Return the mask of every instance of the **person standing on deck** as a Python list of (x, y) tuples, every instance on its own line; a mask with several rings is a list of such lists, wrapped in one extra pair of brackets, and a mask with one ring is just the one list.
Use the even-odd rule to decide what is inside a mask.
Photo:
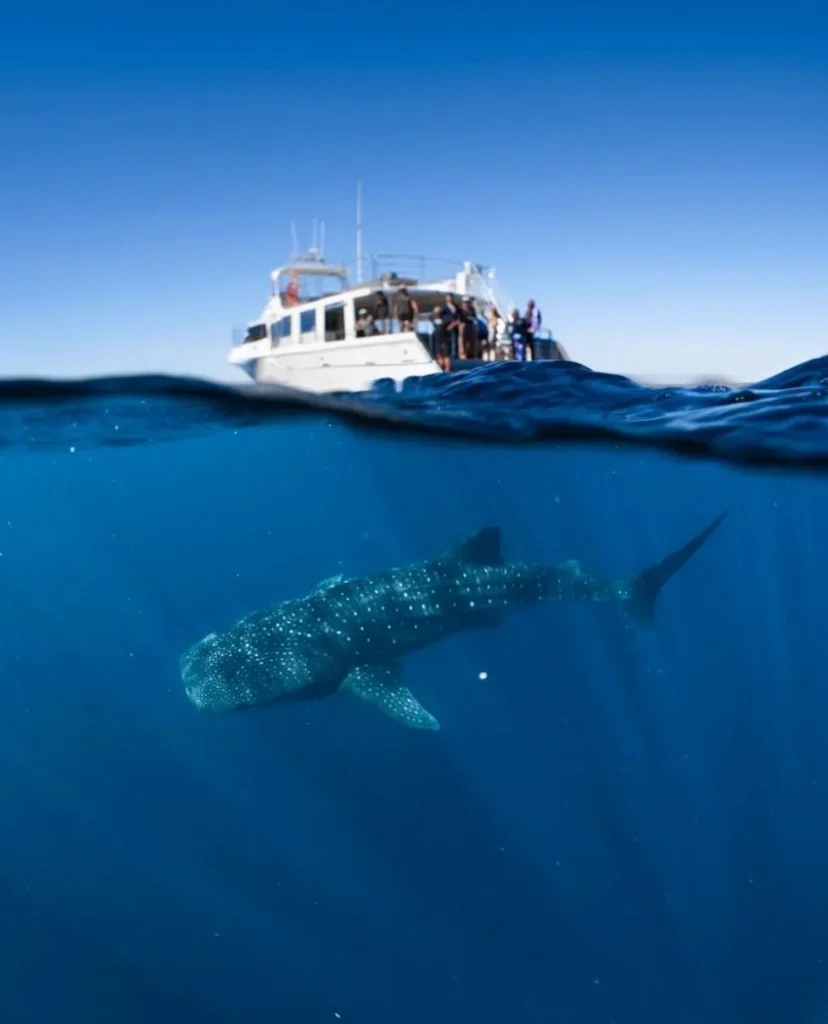
[(528, 346), (528, 332), (527, 323), (525, 319), (521, 317), (518, 309), (513, 309), (508, 326), (508, 335), (511, 341), (512, 347), (513, 358), (518, 361), (526, 361)]
[(374, 333), (373, 324), (373, 319), (367, 309), (363, 307), (359, 309), (357, 318), (355, 322), (355, 333), (357, 338), (363, 338), (369, 336)]
[(447, 335), (449, 347), (449, 354), (450, 358), (463, 358), (462, 352), (458, 346), (461, 323), (459, 309), (451, 294), (445, 295), (445, 303), (443, 309), (444, 328)]
[(297, 274), (293, 272), (284, 294), (284, 306), (292, 306), (299, 303), (299, 288)]
[(419, 307), (416, 301), (411, 298), (407, 288), (404, 287), (399, 290), (394, 306), (394, 316), (399, 322), (399, 330), (402, 332), (413, 331), (419, 314)]
[(460, 305), (459, 313), (460, 325), (460, 349), (464, 354), (464, 358), (475, 360), (480, 359), (480, 347), (476, 313), (470, 298), (464, 297)]
[(442, 307), (436, 306), (431, 315), (432, 331), (430, 348), (433, 357), (443, 371), (449, 371), (451, 364), (450, 353), (450, 339), (446, 327), (446, 313)]
[(535, 335), (539, 331), (542, 320), (541, 314), (534, 301), (530, 299), (528, 302), (525, 317), (527, 336), (527, 346), (530, 356), (533, 361), (537, 358), (535, 346)]
[(496, 306), (490, 306), (487, 314), (488, 334), (486, 350), (484, 350), (483, 358), (493, 360), (497, 358), (498, 343), (500, 336), (500, 315)]
[(374, 299), (372, 313), (374, 325), (377, 333), (387, 333), (389, 316), (389, 305), (387, 297), (381, 290), (377, 290), (374, 295)]

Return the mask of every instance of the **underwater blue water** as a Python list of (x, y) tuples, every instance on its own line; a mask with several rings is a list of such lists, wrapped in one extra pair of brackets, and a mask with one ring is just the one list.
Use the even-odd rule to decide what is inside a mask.
[[(494, 368), (321, 408), (251, 397), (187, 381), (5, 382), (0, 386), (0, 445), (5, 449), (0, 497), (0, 879), (0, 1020), (14, 1024), (181, 1022), (397, 1024), (475, 1022), (638, 1024), (828, 1021), (828, 630), (826, 622), (828, 463), (827, 362), (818, 361), (751, 389), (654, 392), (577, 367)], [(730, 517), (662, 593), (653, 629), (633, 629), (613, 606), (553, 605), (516, 611), (501, 628), (461, 635), (406, 659), (406, 682), (443, 726), (437, 733), (409, 730), (348, 695), (224, 717), (201, 714), (184, 697), (177, 659), (191, 643), (253, 610), (303, 593), (336, 572), (355, 576), (436, 556), (487, 523), (502, 526), (506, 558), (547, 564), (576, 558), (597, 577), (629, 577), (684, 542), (724, 508)]]

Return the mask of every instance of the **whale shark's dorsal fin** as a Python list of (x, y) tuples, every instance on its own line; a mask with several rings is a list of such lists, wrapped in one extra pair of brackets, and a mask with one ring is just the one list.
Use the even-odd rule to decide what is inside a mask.
[(346, 576), (343, 574), (339, 574), (325, 579), (312, 588), (311, 593), (316, 593), (321, 592), (346, 581)]
[(373, 704), (390, 717), (412, 728), (430, 730), (438, 730), (440, 726), (436, 718), (427, 711), (401, 682), (401, 667), (397, 661), (386, 665), (361, 666), (351, 671), (342, 684), (341, 689), (348, 690), (361, 699)]
[(445, 559), (471, 565), (487, 566), (504, 565), (504, 560), (501, 548), (501, 530), (499, 526), (490, 526), (482, 528), (448, 551), (444, 557)]

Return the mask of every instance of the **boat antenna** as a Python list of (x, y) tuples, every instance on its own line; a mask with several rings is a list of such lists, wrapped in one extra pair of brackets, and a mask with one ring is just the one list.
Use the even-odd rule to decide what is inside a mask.
[(325, 227), (325, 223), (323, 219), (320, 223), (319, 255), (320, 259), (324, 259), (324, 245)]
[(298, 253), (298, 241), (297, 237), (295, 221), (291, 220), (290, 225), (291, 229), (292, 251), (294, 258)]
[(356, 224), (356, 249), (357, 271), (357, 283), (362, 283), (363, 279), (363, 233), (362, 210), (362, 182), (360, 179), (357, 183)]

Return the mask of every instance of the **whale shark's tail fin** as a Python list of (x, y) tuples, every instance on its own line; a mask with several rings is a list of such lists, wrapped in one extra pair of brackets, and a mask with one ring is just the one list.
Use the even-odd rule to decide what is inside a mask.
[(629, 586), (628, 602), (624, 608), (635, 623), (643, 625), (649, 624), (653, 619), (657, 597), (663, 587), (687, 562), (701, 547), (727, 516), (727, 512), (723, 512), (711, 523), (681, 548), (673, 552), (656, 564), (648, 568), (634, 578)]

